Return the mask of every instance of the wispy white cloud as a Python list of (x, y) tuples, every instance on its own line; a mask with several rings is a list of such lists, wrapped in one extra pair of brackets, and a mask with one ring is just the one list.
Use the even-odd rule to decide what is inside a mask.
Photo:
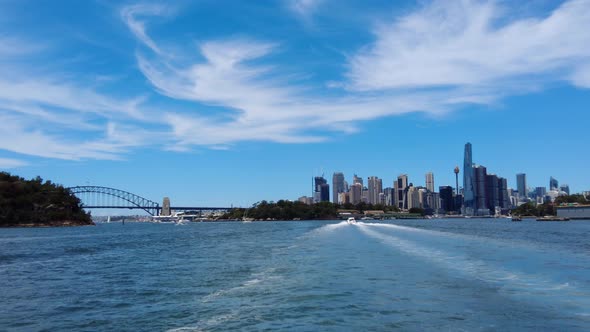
[(171, 11), (171, 7), (157, 4), (137, 4), (123, 7), (121, 11), (121, 16), (131, 31), (139, 40), (153, 51), (161, 55), (161, 51), (154, 41), (147, 35), (145, 24), (141, 19), (141, 17), (148, 16), (163, 16), (169, 14)]
[(58, 159), (73, 160), (96, 159), (117, 160), (122, 159), (122, 155), (132, 148), (148, 145), (152, 141), (145, 138), (149, 135), (139, 128), (117, 128), (117, 124), (109, 123), (103, 133), (99, 135), (94, 135), (89, 138), (69, 135), (65, 132), (61, 134), (51, 134), (39, 127), (31, 127), (22, 119), (13, 115), (7, 115), (0, 112), (0, 123), (6, 124), (6, 130), (0, 131), (0, 149), (27, 155)]
[[(458, 2), (436, 1), (427, 3), (415, 11), (379, 24), (375, 30), (375, 40), (350, 56), (341, 81), (312, 82), (293, 74), (293, 65), (287, 70), (274, 60), (288, 49), (282, 46), (289, 41), (272, 41), (242, 37), (221, 38), (197, 42), (196, 55), (193, 42), (183, 43), (177, 35), (174, 39), (152, 38), (148, 31), (155, 31), (154, 17), (170, 17), (172, 10), (164, 5), (138, 4), (122, 8), (118, 13), (131, 33), (143, 46), (135, 52), (139, 70), (156, 92), (164, 96), (156, 106), (149, 97), (152, 91), (147, 91), (140, 96), (116, 97), (75, 76), (56, 73), (32, 74), (25, 70), (11, 70), (0, 66), (0, 121), (11, 129), (0, 132), (0, 149), (28, 155), (72, 160), (89, 159), (120, 159), (135, 148), (154, 147), (177, 151), (189, 151), (197, 145), (222, 150), (242, 141), (264, 141), (282, 143), (309, 143), (325, 141), (337, 134), (350, 134), (360, 131), (364, 121), (414, 112), (424, 112), (439, 116), (465, 105), (493, 103), (503, 96), (541, 89), (552, 83), (565, 82), (584, 88), (590, 88), (590, 36), (585, 30), (590, 24), (590, 2), (581, 0), (568, 1), (546, 16), (506, 17), (508, 9), (495, 2), (466, 0)], [(300, 0), (288, 2), (290, 7), (298, 15), (310, 17), (320, 1)], [(26, 48), (24, 43), (0, 36), (0, 60), (18, 58), (1, 45), (22, 44), (21, 52), (34, 53), (34, 48)], [(183, 101), (181, 109), (170, 99)], [(106, 79), (101, 87), (112, 83)]]
[(590, 62), (590, 36), (587, 32), (590, 22), (590, 1), (576, 0), (565, 2), (546, 17), (518, 18), (505, 22), (508, 9), (492, 1), (465, 0), (452, 2), (446, 1), (436, 1), (409, 15), (394, 19), (393, 23), (381, 23), (375, 31), (376, 41), (350, 59), (349, 89), (365, 91), (408, 88), (472, 86), (495, 86), (525, 79), (538, 83), (568, 80), (584, 83), (582, 72)]
[(24, 161), (16, 159), (8, 158), (0, 158), (0, 169), (8, 169), (22, 167), (27, 165), (28, 163)]
[(489, 90), (463, 88), (451, 92), (431, 91), (411, 91), (380, 93), (353, 92), (341, 97), (326, 97), (312, 92), (314, 86), (308, 86), (299, 81), (289, 81), (289, 75), (275, 66), (263, 64), (266, 57), (279, 51), (276, 44), (252, 39), (236, 38), (204, 42), (199, 45), (201, 58), (188, 65), (175, 63), (174, 56), (161, 56), (162, 50), (151, 55), (137, 55), (139, 68), (156, 90), (168, 97), (216, 106), (222, 106), (222, 110), (212, 107), (209, 113), (195, 113), (168, 111), (164, 119), (171, 126), (178, 143), (177, 150), (187, 150), (191, 145), (212, 146), (223, 146), (242, 141), (270, 141), (282, 143), (304, 143), (324, 141), (330, 137), (329, 132), (353, 133), (358, 130), (359, 121), (369, 120), (381, 117), (419, 111), (441, 114), (465, 104), (487, 103), (495, 99)]

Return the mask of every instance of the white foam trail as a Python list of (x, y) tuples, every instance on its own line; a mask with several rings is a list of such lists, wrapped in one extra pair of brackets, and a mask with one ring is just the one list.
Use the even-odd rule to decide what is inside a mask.
[(324, 235), (332, 233), (339, 229), (341, 229), (349, 225), (346, 220), (341, 222), (332, 224), (327, 224), (320, 227), (314, 229), (296, 238), (299, 240), (304, 240), (312, 237)]
[[(420, 246), (412, 242), (390, 235), (386, 235), (373, 230), (365, 224), (357, 224), (360, 230), (367, 235), (382, 242), (382, 243), (405, 253), (422, 258), (442, 267), (454, 270), (460, 273), (485, 282), (500, 285), (503, 290), (508, 291), (518, 289), (519, 293), (527, 293), (536, 296), (559, 296), (563, 297), (565, 292), (572, 294), (577, 293), (576, 299), (585, 298), (584, 303), (578, 303), (585, 307), (590, 304), (589, 297), (580, 297), (581, 292), (573, 287), (568, 283), (556, 285), (551, 281), (536, 275), (532, 275), (510, 271), (500, 267), (492, 266), (481, 260), (477, 260), (471, 259), (462, 254), (452, 255), (443, 251)], [(552, 292), (548, 293), (539, 294), (539, 292)]]
[(271, 268), (259, 273), (255, 273), (251, 275), (251, 279), (245, 281), (238, 286), (227, 289), (218, 290), (208, 295), (204, 296), (200, 301), (204, 303), (212, 301), (220, 297), (238, 292), (247, 290), (259, 284), (282, 279), (282, 277), (278, 275), (271, 275), (275, 272), (275, 268)]
[[(511, 247), (515, 249), (521, 248), (526, 250), (543, 251), (547, 250), (547, 248), (531, 242), (518, 242), (482, 236), (474, 235), (460, 234), (449, 232), (424, 229), (414, 227), (410, 227), (392, 224), (378, 223), (366, 223), (361, 222), (357, 223), (360, 224), (372, 227), (377, 227), (390, 229), (399, 232), (413, 233), (419, 235), (433, 235), (438, 238), (442, 237), (459, 239), (479, 243), (484, 242), (489, 245), (493, 245), (499, 248)], [(573, 252), (566, 248), (562, 248), (559, 250), (564, 250), (568, 252), (568, 257), (579, 257), (582, 259), (588, 259), (589, 255), (585, 255), (578, 252)]]

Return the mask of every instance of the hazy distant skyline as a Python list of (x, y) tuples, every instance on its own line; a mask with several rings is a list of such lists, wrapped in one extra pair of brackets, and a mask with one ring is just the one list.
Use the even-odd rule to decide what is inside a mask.
[(28, 178), (37, 175), (68, 186), (89, 184), (116, 187), (159, 201), (169, 195), (174, 204), (247, 205), (260, 200), (294, 199), (311, 193), (311, 178), (323, 170), (330, 181), (332, 173), (340, 170), (351, 183), (352, 175), (381, 177), (384, 187), (390, 187), (398, 174), (408, 174), (412, 183), (424, 185), (425, 172), (434, 172), (435, 186), (454, 185), (453, 167), (462, 165), (464, 143), (473, 143), (473, 161), (508, 179), (509, 187), (516, 187), (515, 174), (526, 173), (528, 186), (549, 186), (550, 175), (570, 185), (572, 193), (590, 189), (587, 152), (590, 94), (590, 1), (540, 1), (526, 4), (504, 1), (346, 1), (324, 0), (166, 2), (72, 1), (21, 1), (0, 2), (0, 120), (5, 128), (0, 131), (0, 168)]

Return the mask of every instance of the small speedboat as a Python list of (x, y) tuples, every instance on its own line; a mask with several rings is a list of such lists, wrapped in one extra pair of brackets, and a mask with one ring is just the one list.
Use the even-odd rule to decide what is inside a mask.
[(347, 223), (350, 224), (356, 224), (356, 219), (353, 217), (351, 217), (347, 219)]

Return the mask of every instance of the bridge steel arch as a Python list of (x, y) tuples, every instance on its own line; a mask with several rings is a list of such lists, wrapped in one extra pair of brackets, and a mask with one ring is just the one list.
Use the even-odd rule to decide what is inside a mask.
[(152, 215), (158, 215), (161, 208), (158, 203), (132, 193), (118, 189), (108, 187), (96, 186), (77, 186), (73, 187), (67, 188), (71, 193), (77, 196), (81, 199), (80, 194), (91, 193), (118, 198), (118, 204), (113, 204), (109, 205), (96, 203), (82, 206), (84, 208), (118, 208), (141, 209)]

